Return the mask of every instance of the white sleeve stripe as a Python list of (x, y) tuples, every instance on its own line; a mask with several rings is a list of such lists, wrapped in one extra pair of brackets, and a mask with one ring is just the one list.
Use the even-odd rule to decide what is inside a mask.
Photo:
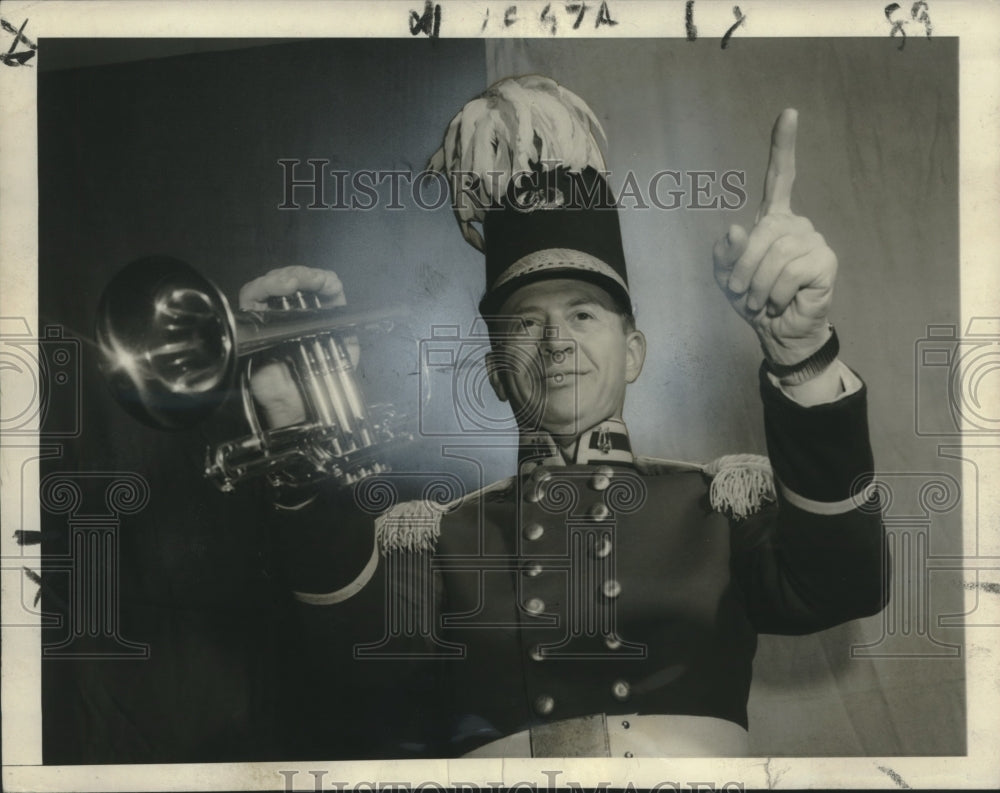
[(294, 597), (300, 601), (312, 605), (330, 605), (345, 601), (358, 593), (371, 579), (378, 565), (379, 555), (378, 544), (374, 541), (372, 554), (367, 564), (358, 576), (350, 583), (344, 587), (335, 591), (327, 593), (317, 593), (293, 592)]
[(856, 495), (836, 502), (826, 502), (816, 501), (805, 497), (791, 490), (781, 480), (776, 480), (781, 493), (787, 502), (800, 509), (814, 514), (827, 515), (839, 515), (860, 508), (872, 495), (876, 487), (875, 482), (871, 483)]

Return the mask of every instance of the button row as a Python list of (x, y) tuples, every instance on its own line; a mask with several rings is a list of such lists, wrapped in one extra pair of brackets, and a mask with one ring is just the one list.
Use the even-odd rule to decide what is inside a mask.
[[(622, 588), (619, 582), (614, 579), (609, 579), (602, 583), (601, 590), (602, 594), (608, 598), (615, 598), (619, 596)], [(544, 612), (545, 608), (545, 603), (541, 598), (533, 597), (525, 602), (525, 607), (528, 612), (534, 614), (539, 614)], [(541, 564), (535, 563), (523, 569), (524, 574), (531, 577), (535, 577), (543, 572), (543, 568)]]
[[(554, 712), (556, 703), (554, 697), (546, 694), (537, 697), (534, 702), (534, 708), (537, 714), (544, 716), (548, 716)], [(620, 701), (624, 701), (628, 699), (630, 695), (630, 687), (627, 681), (619, 680), (613, 683), (611, 689), (613, 697)], [(629, 729), (630, 724), (626, 721), (621, 723), (625, 729)]]
[[(524, 500), (531, 503), (535, 503), (541, 500), (544, 495), (546, 487), (553, 477), (552, 470), (541, 466), (528, 478), (523, 496)], [(615, 473), (615, 469), (607, 465), (599, 465), (594, 468), (593, 473), (588, 483), (590, 488), (596, 491), (606, 490), (610, 485)]]
[[(542, 661), (546, 657), (542, 649), (539, 645), (534, 645), (529, 651), (529, 657), (535, 661)], [(622, 645), (622, 641), (614, 636), (608, 636), (605, 640), (605, 644), (609, 649), (614, 650), (619, 649)]]

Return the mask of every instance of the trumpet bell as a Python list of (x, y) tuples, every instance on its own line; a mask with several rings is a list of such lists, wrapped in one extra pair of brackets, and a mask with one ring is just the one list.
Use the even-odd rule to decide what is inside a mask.
[(157, 429), (177, 430), (191, 427), (209, 417), (227, 397), (228, 387), (235, 381), (238, 364), (233, 316), (227, 299), (211, 282), (182, 261), (157, 255), (132, 262), (117, 274), (104, 291), (97, 312), (96, 336), (100, 352), (100, 367), (118, 403), (136, 419)]

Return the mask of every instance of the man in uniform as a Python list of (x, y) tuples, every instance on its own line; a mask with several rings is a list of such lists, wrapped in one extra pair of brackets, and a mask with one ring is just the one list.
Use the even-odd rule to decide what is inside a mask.
[[(512, 478), (445, 503), (432, 499), (392, 504), (378, 499), (377, 477), (352, 488), (276, 495), (290, 579), (314, 635), (327, 637), (316, 655), (342, 688), (354, 689), (369, 719), (348, 729), (387, 744), (372, 753), (493, 756), (733, 756), (747, 753), (747, 700), (757, 633), (802, 634), (878, 612), (886, 602), (888, 561), (878, 505), (866, 499), (874, 468), (868, 439), (864, 385), (838, 358), (837, 338), (828, 320), (837, 258), (809, 222), (790, 211), (797, 113), (786, 109), (775, 123), (763, 202), (751, 231), (734, 225), (713, 250), (716, 281), (759, 338), (764, 355), (759, 377), (769, 457), (730, 456), (705, 466), (637, 458), (621, 415), (627, 387), (641, 372), (648, 343), (634, 322), (620, 232), (596, 140), (599, 122), (580, 99), (548, 79), (534, 76), (502, 80), (457, 115), (431, 164), (451, 178), (456, 211), (465, 238), (486, 254), (487, 290), (479, 308), (491, 325), (490, 380), (499, 399), (509, 402), (522, 432), (517, 472)], [(241, 307), (259, 307), (271, 296), (307, 289), (343, 304), (343, 288), (332, 272), (284, 267), (243, 286)], [(302, 404), (278, 367), (257, 374), (254, 390), (274, 426), (298, 420)]]

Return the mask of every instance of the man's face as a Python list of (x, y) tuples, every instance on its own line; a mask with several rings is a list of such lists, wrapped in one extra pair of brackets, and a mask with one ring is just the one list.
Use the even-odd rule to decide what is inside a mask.
[(520, 426), (530, 429), (543, 429), (555, 435), (575, 436), (605, 419), (621, 416), (626, 387), (640, 375), (645, 353), (645, 340), (641, 332), (627, 330), (608, 293), (596, 285), (571, 279), (549, 279), (526, 285), (509, 296), (498, 313), (513, 320), (500, 326), (499, 345), (488, 358), (491, 384), (501, 400), (509, 401)]

